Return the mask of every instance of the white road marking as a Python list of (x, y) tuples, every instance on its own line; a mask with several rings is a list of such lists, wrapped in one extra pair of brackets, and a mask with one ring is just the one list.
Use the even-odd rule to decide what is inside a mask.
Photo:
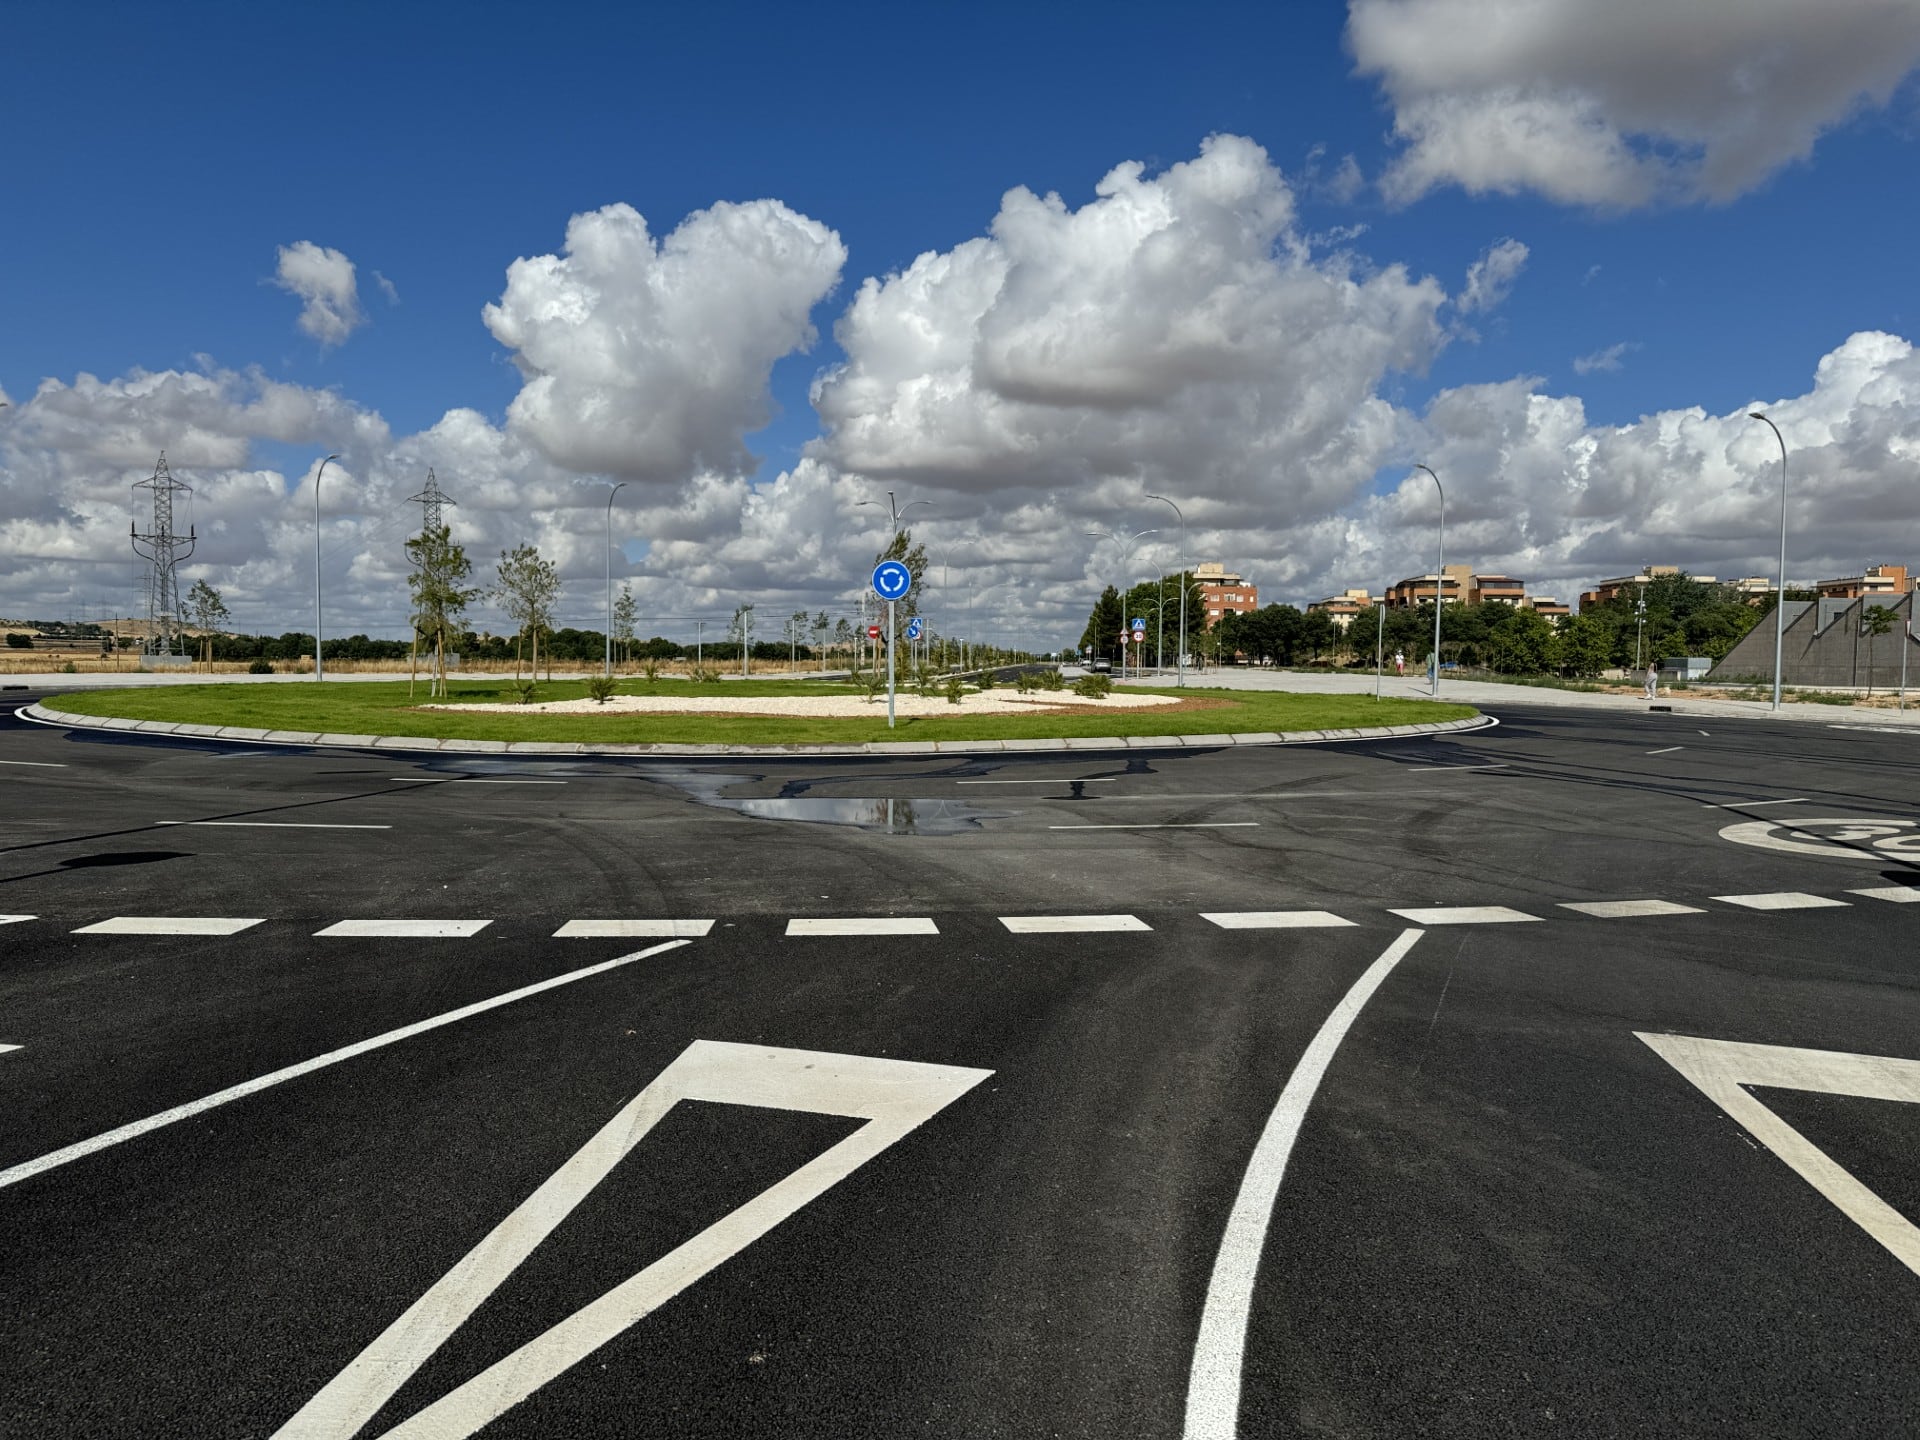
[(691, 1045), (287, 1422), (273, 1440), (351, 1440), (679, 1101), (699, 1101), (843, 1116), (868, 1122), (837, 1144), (725, 1215), (721, 1219), (385, 1433), (385, 1440), (465, 1440), (741, 1251), (990, 1076), (992, 1071), (698, 1040)]
[(66, 762), (31, 762), (15, 760), (0, 760), (0, 765), (9, 765), (36, 768), (68, 768)]
[(1846, 908), (1850, 902), (1802, 892), (1774, 892), (1753, 894), (1712, 896), (1715, 901), (1763, 911), (1820, 908)]
[(1408, 929), (1366, 970), (1327, 1017), (1290, 1075), (1255, 1147), (1231, 1211), (1210, 1279), (1191, 1366), (1183, 1432), (1184, 1440), (1236, 1440), (1244, 1354), (1253, 1291), (1273, 1210), (1291, 1153), (1305, 1117), (1334, 1054), (1366, 1002), (1423, 933)]
[(1898, 885), (1894, 886), (1851, 889), (1845, 893), (1897, 903), (1913, 903), (1920, 902), (1920, 888), (1911, 886)]
[(456, 777), (444, 776), (391, 776), (387, 779), (393, 783), (448, 783)]
[(337, 830), (387, 830), (393, 827), (387, 824), (356, 824), (293, 822), (238, 822), (208, 821), (188, 822), (164, 820), (153, 822), (157, 826), (175, 826), (229, 828), (291, 828)]
[(807, 936), (935, 935), (939, 933), (933, 919), (924, 917), (848, 917), (844, 918), (789, 918), (785, 933), (788, 937)]
[(1920, 1228), (1885, 1202), (1748, 1091), (1747, 1087), (1777, 1088), (1920, 1104), (1920, 1061), (1906, 1059), (1635, 1032), (1638, 1037), (1723, 1110), (1919, 1277), (1920, 1273)]
[(1202, 918), (1223, 929), (1265, 929), (1347, 927), (1354, 923), (1324, 910), (1295, 910), (1287, 911), (1202, 912)]
[(1121, 776), (1101, 776), (1078, 778), (1066, 777), (1054, 779), (961, 779), (954, 782), (960, 785), (1037, 785), (1107, 783), (1129, 777)]
[(699, 938), (707, 935), (715, 922), (711, 919), (589, 919), (568, 921), (554, 933), (554, 938)]
[(1708, 913), (1699, 908), (1658, 899), (1625, 900), (1584, 902), (1560, 902), (1559, 907), (1597, 918), (1618, 918)]
[(1107, 915), (1054, 915), (997, 917), (1011, 933), (1126, 932), (1150, 931), (1151, 927), (1131, 914), (1111, 914)]
[(1645, 752), (1648, 756), (1652, 756), (1676, 752), (1685, 747), (1677, 745)]
[(1703, 730), (1699, 730), (1698, 733), (1703, 736), (1710, 736), (1710, 732)]
[(1721, 803), (1706, 803), (1702, 808), (1718, 808), (1742, 810), (1756, 807), (1802, 803), (1810, 803), (1803, 797), (1796, 798), (1755, 800)]
[(1441, 764), (1422, 766), (1409, 766), (1408, 769), (1425, 772), (1448, 771), (1474, 771), (1510, 768), (1508, 763), (1496, 763), (1471, 765)]
[[(1734, 843), (1781, 852), (1868, 863), (1886, 863), (1891, 857), (1908, 855), (1920, 837), (1913, 820), (1888, 820), (1865, 817), (1802, 817), (1788, 822), (1746, 821), (1726, 826), (1718, 832), (1719, 837)], [(1815, 826), (1834, 826), (1832, 831), (1813, 831)], [(1864, 841), (1873, 848), (1859, 848)]]
[(4, 1043), (0, 1043), (0, 1054), (9, 1053), (21, 1050), (25, 1046), (18, 1044)]
[(0, 925), (31, 921), (37, 917), (32, 915), (11, 914), (7, 915), (0, 915)]
[(449, 783), (484, 784), (515, 785), (563, 785), (569, 782), (564, 780), (466, 777), (456, 777)]
[(258, 918), (190, 917), (115, 917), (73, 930), (72, 934), (178, 935), (225, 936), (235, 934), (262, 923)]
[(687, 940), (675, 940), (569, 972), (372, 1037), (211, 1094), (0, 1171), (0, 1189), (68, 1163), (269, 1088), (449, 1024), (688, 944)]
[(1207, 828), (1259, 828), (1261, 822), (1192, 822), (1188, 823), (1120, 823), (1098, 824), (1056, 824), (1047, 826), (1048, 830), (1129, 830)]
[(1429, 926), (1463, 924), (1536, 922), (1543, 918), (1503, 906), (1461, 906), (1453, 907), (1390, 909), (1389, 913), (1399, 916), (1416, 924)]
[(341, 921), (313, 933), (318, 937), (399, 938), (467, 938), (493, 922), (489, 919), (364, 919)]

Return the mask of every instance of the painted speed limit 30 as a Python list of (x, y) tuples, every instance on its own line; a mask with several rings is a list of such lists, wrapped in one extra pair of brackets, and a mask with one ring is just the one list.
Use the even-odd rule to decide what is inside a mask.
[(1720, 837), (1736, 844), (1797, 855), (1880, 864), (1892, 859), (1920, 859), (1920, 821), (1871, 817), (1817, 817), (1775, 821), (1745, 821), (1726, 826), (1718, 832)]

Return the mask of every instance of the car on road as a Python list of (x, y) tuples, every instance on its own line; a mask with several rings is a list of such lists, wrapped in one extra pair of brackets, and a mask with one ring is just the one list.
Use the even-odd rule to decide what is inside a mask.
[(1092, 660), (1090, 670), (1095, 673), (1111, 673), (1112, 665), (1109, 660), (1103, 658)]

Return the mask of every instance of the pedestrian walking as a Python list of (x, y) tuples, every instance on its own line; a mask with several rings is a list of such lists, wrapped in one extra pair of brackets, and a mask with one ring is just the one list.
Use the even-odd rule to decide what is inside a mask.
[(1403, 650), (1396, 650), (1393, 660), (1397, 676), (1404, 677), (1405, 673), (1405, 656)]
[(1653, 662), (1649, 661), (1645, 677), (1645, 698), (1650, 700), (1657, 698), (1658, 680), (1657, 668)]

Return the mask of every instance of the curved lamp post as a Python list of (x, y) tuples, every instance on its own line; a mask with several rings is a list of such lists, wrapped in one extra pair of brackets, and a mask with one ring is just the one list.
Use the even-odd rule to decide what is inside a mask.
[(1778, 711), (1781, 704), (1784, 625), (1786, 544), (1787, 536), (1787, 449), (1777, 425), (1763, 412), (1749, 412), (1749, 418), (1765, 423), (1774, 433), (1781, 452), (1781, 511), (1778, 595), (1776, 605), (1776, 638), (1772, 709)]
[(608, 619), (605, 640), (605, 653), (603, 665), (603, 676), (611, 677), (611, 644), (614, 602), (612, 583), (611, 554), (611, 511), (615, 495), (629, 482), (616, 482), (610, 491), (606, 506), (605, 558), (606, 562), (606, 590)]
[(1432, 656), (1432, 695), (1437, 698), (1439, 685), (1440, 661), (1441, 614), (1443, 608), (1445, 499), (1444, 490), (1438, 476), (1432, 469), (1424, 464), (1416, 463), (1415, 467), (1424, 471), (1433, 479), (1440, 496), (1440, 508), (1438, 561), (1436, 572), (1436, 607)]
[(1179, 520), (1181, 529), (1181, 574), (1179, 618), (1179, 636), (1176, 660), (1177, 687), (1184, 688), (1185, 662), (1186, 655), (1185, 644), (1186, 603), (1188, 585), (1187, 572), (1187, 534), (1183, 514), (1177, 504), (1164, 496), (1148, 494), (1146, 498), (1169, 504)]
[(329, 454), (321, 463), (314, 480), (315, 568), (315, 677), (317, 683), (324, 679), (322, 632), (322, 601), (320, 485), (326, 466), (340, 458), (335, 454)]

